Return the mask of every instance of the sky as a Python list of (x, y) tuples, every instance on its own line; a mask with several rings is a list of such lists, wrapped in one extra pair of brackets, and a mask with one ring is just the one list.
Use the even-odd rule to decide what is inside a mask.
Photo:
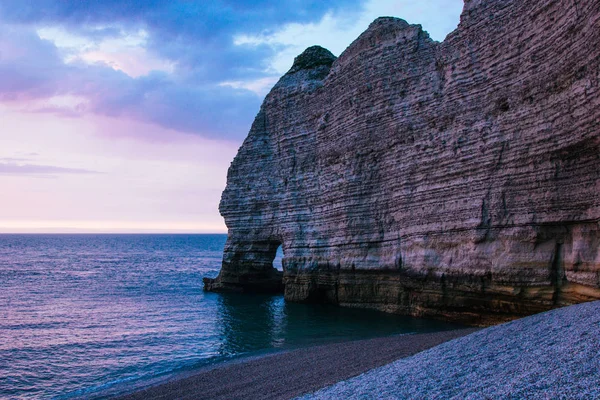
[(97, 232), (183, 232), (212, 233), (227, 232), (217, 205), (226, 183), (226, 171), (248, 131), (265, 95), (303, 50), (316, 43), (339, 55), (378, 16), (396, 16), (423, 27), (439, 42), (458, 25), (463, 0), (218, 0), (0, 0), (0, 232), (62, 233)]

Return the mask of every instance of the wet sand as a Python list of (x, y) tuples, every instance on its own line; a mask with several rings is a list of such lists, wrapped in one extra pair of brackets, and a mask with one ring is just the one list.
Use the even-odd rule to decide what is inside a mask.
[(322, 388), (358, 375), (372, 369), (415, 354), (443, 343), (478, 331), (474, 328), (421, 334), (403, 335), (324, 345), (273, 354), (240, 362), (231, 363), (206, 370), (202, 370), (192, 375), (148, 388), (134, 393), (118, 397), (121, 400), (162, 399), (288, 399), (316, 391)]

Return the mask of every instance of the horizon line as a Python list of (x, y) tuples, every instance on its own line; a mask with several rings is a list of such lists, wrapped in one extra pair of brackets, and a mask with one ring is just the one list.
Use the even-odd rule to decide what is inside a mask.
[(82, 231), (72, 232), (64, 231), (56, 232), (40, 231), (42, 232), (20, 231), (6, 232), (0, 231), (0, 235), (227, 235), (227, 232), (217, 232), (175, 231), (141, 231), (137, 232), (125, 231)]
[(214, 231), (192, 230), (155, 230), (151, 229), (145, 230), (83, 230), (75, 228), (71, 230), (62, 228), (54, 230), (55, 229), (45, 229), (35, 230), (25, 229), (21, 230), (17, 229), (9, 230), (0, 230), (0, 235), (21, 234), (227, 234), (227, 231)]

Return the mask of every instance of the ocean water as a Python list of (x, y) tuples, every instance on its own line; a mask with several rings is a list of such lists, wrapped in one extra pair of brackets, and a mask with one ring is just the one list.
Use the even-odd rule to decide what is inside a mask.
[(0, 235), (0, 399), (39, 399), (102, 398), (178, 374), (245, 356), (324, 343), (396, 334), (454, 329), (456, 325), (366, 311), (324, 306), (285, 303), (282, 296), (205, 294), (202, 289), (202, 277), (218, 275), (226, 235)]

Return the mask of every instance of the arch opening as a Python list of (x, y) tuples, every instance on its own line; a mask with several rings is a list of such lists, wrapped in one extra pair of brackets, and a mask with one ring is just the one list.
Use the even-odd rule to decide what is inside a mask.
[(284, 258), (283, 245), (279, 244), (276, 251), (275, 256), (272, 263), (274, 268), (279, 272), (283, 272), (284, 271), (283, 266), (283, 256)]
[(284, 276), (283, 260), (284, 256), (282, 243), (279, 241), (270, 241), (267, 245), (268, 249), (265, 255), (268, 258), (264, 259), (263, 264), (267, 277), (267, 289), (263, 288), (263, 292), (283, 293), (285, 289), (283, 276)]

